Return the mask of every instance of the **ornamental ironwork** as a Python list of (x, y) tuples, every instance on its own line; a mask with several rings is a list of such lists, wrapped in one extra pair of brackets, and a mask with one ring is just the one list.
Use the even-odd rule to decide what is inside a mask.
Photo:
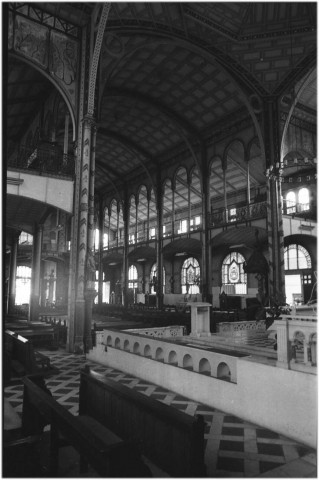
[(227, 224), (244, 222), (260, 218), (266, 218), (267, 214), (267, 203), (265, 200), (264, 202), (256, 203), (240, 207), (226, 209), (224, 208), (216, 210), (208, 214), (208, 227), (210, 228), (219, 227)]
[(18, 150), (17, 154), (8, 161), (7, 168), (16, 168), (20, 170), (27, 170), (31, 172), (37, 172), (43, 174), (63, 175), (74, 176), (75, 163), (74, 156), (69, 154), (63, 154), (62, 150), (57, 145), (51, 144), (53, 145), (40, 145), (36, 147), (26, 146), (21, 145)]

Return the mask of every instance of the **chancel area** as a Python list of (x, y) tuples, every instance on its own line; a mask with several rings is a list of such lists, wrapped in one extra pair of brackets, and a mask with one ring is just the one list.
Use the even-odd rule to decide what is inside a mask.
[(3, 213), (3, 390), (2, 473), (4, 477), (285, 477), (292, 478), (317, 477), (317, 6), (316, 2), (119, 2), (2, 2), (3, 174), (5, 189)]

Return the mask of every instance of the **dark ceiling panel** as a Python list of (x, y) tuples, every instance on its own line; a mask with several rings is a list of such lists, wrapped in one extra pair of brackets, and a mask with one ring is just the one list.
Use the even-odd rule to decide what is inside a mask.
[[(125, 182), (149, 183), (150, 177), (155, 178), (158, 166), (169, 168), (175, 153), (182, 162), (187, 158), (200, 165), (199, 146), (224, 131), (233, 120), (250, 117), (243, 97), (248, 87), (267, 95), (283, 88), (293, 68), (297, 77), (301, 60), (310, 63), (316, 44), (316, 4), (305, 2), (165, 2), (112, 2), (102, 46), (99, 70), (99, 99), (97, 113), (97, 132), (95, 189), (98, 194), (112, 191), (115, 197)], [(6, 90), (7, 102), (5, 116), (8, 159), (26, 132), (35, 116), (54, 89), (52, 83), (37, 69), (9, 55)], [(93, 2), (38, 2), (29, 4), (74, 25), (84, 25), (90, 21), (91, 13), (101, 11), (103, 3)], [(300, 94), (294, 116), (312, 126), (316, 124), (317, 94), (316, 71), (309, 77), (307, 92)], [(227, 195), (247, 187), (244, 157), (235, 145), (230, 151), (226, 179)], [(220, 163), (214, 163), (211, 170), (210, 189), (212, 198), (222, 197), (224, 184), (223, 171)], [(261, 162), (261, 151), (258, 147), (250, 163), (251, 187), (264, 182), (265, 165)], [(178, 210), (185, 208), (188, 200), (187, 178), (183, 177), (177, 188), (175, 197)], [(201, 202), (201, 186), (198, 177), (191, 180), (191, 205)], [(56, 140), (63, 146), (64, 120), (66, 107), (59, 108)], [(166, 192), (164, 206), (169, 212), (171, 200), (170, 192)], [(140, 208), (140, 214), (146, 218), (146, 206)]]

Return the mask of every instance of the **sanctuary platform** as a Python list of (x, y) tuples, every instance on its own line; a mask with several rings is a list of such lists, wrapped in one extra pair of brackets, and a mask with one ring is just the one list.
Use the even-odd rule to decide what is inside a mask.
[[(96, 346), (87, 354), (87, 358), (100, 364), (125, 371), (129, 374), (135, 375), (194, 400), (214, 408), (222, 409), (229, 414), (238, 416), (249, 422), (255, 423), (296, 440), (300, 440), (311, 447), (316, 447), (317, 377), (316, 362), (306, 361), (304, 351), (296, 353), (295, 359), (289, 356), (291, 342), (294, 341), (293, 333), (287, 333), (287, 320), (276, 320), (271, 336), (266, 333), (264, 322), (245, 322), (241, 325), (233, 325), (233, 335), (222, 325), (220, 333), (212, 334), (207, 331), (207, 309), (205, 307), (192, 321), (192, 333), (186, 336), (180, 326), (123, 330), (106, 329), (96, 333)], [(310, 333), (306, 333), (304, 348), (308, 348), (308, 341), (315, 341), (313, 336), (314, 324)], [(299, 329), (310, 328), (306, 322), (299, 321)], [(279, 352), (275, 349), (276, 341), (278, 331)], [(287, 348), (283, 350), (283, 338), (286, 338)], [(200, 310), (203, 306), (198, 304)]]

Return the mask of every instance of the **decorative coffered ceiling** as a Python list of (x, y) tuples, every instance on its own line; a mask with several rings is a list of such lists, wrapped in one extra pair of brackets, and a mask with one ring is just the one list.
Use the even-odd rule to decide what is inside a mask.
[[(99, 68), (96, 110), (97, 127), (95, 191), (98, 196), (117, 196), (123, 185), (148, 184), (156, 178), (159, 167), (164, 175), (173, 165), (180, 166), (187, 157), (195, 165), (200, 163), (200, 148), (203, 143), (210, 143), (231, 130), (236, 137), (237, 128), (252, 122), (246, 105), (252, 96), (287, 95), (309, 71), (308, 88), (298, 99), (294, 115), (310, 125), (316, 126), (316, 3), (312, 2), (202, 2), (112, 2), (103, 41)], [(46, 98), (50, 95), (54, 87), (39, 70), (10, 55), (5, 70), (5, 96), (7, 145), (9, 149), (16, 145)], [(102, 4), (69, 2), (34, 3), (35, 9), (78, 27), (89, 24), (92, 18), (98, 18)], [(227, 193), (245, 188), (247, 180), (241, 152), (234, 146), (228, 152)], [(256, 149), (250, 168), (252, 186), (263, 182), (265, 167)], [(211, 195), (217, 197), (223, 195), (223, 179), (221, 165), (216, 162), (211, 179)], [(194, 177), (192, 191), (195, 200), (202, 198), (200, 181)], [(180, 190), (180, 208), (186, 205), (188, 185), (184, 182)], [(57, 129), (57, 140), (63, 145), (64, 121), (63, 115)], [(164, 208), (170, 209), (168, 195), (164, 199)], [(140, 213), (146, 217), (146, 209)]]

